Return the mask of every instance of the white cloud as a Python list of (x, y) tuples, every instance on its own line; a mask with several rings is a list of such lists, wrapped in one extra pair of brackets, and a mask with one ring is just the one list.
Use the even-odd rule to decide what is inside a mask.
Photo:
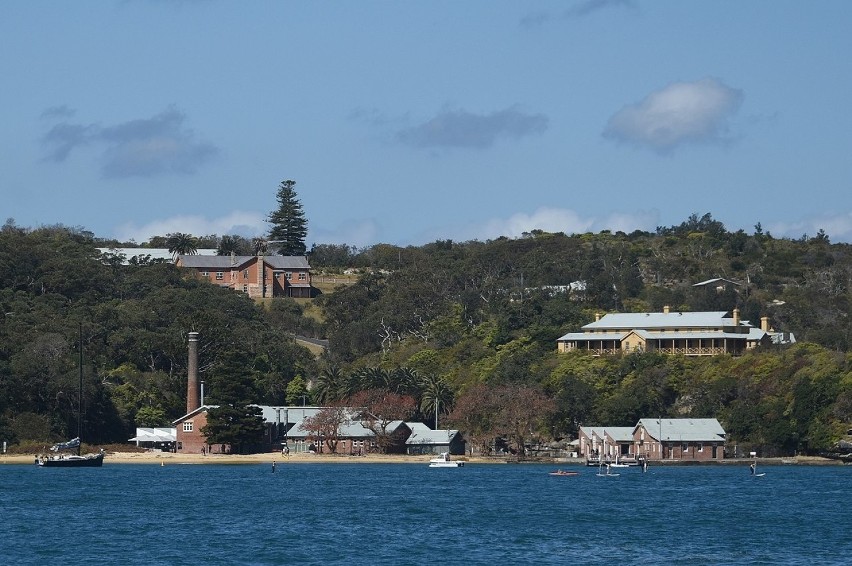
[(310, 228), (306, 241), (309, 248), (314, 244), (345, 244), (357, 247), (363, 247), (379, 243), (382, 231), (380, 226), (375, 220), (368, 219), (364, 220), (348, 220), (333, 228)]
[(852, 212), (832, 215), (825, 215), (805, 218), (790, 222), (779, 221), (762, 223), (764, 230), (769, 232), (773, 237), (797, 239), (805, 235), (813, 237), (822, 229), (832, 242), (852, 242)]
[(584, 217), (575, 211), (567, 209), (542, 207), (530, 214), (524, 213), (517, 213), (507, 218), (495, 218), (479, 224), (474, 224), (461, 228), (446, 228), (432, 238), (450, 238), (458, 241), (477, 240), (483, 241), (502, 237), (517, 238), (534, 230), (540, 230), (553, 233), (560, 232), (567, 234), (576, 234), (590, 232), (598, 232), (604, 230), (630, 232), (637, 230), (654, 231), (659, 223), (659, 213), (655, 211), (639, 211), (631, 213), (612, 213), (604, 217)]
[(638, 103), (626, 106), (614, 114), (609, 120), (603, 133), (604, 137), (642, 147), (647, 147), (662, 153), (670, 152), (678, 146), (688, 143), (724, 143), (732, 139), (728, 132), (728, 121), (738, 110), (744, 98), (741, 90), (731, 88), (716, 79), (708, 78), (692, 82), (676, 82), (650, 94)]
[[(259, 212), (234, 211), (221, 217), (211, 218), (195, 215), (180, 215), (154, 220), (142, 225), (127, 223), (115, 228), (113, 237), (122, 241), (133, 240), (139, 243), (147, 241), (151, 236), (163, 236), (169, 233), (181, 232), (199, 236), (215, 234), (220, 236), (236, 234), (247, 238), (262, 237), (269, 232), (269, 225), (266, 220), (267, 215)], [(381, 233), (381, 227), (374, 219), (348, 220), (332, 228), (319, 227), (315, 228), (310, 225), (306, 240), (307, 245), (331, 243), (352, 245), (362, 247), (378, 243)]]
[(396, 136), (398, 141), (410, 146), (420, 148), (442, 147), (489, 148), (499, 139), (518, 139), (526, 136), (543, 133), (548, 128), (548, 118), (541, 114), (528, 114), (520, 111), (518, 107), (513, 106), (487, 114), (476, 114), (463, 110), (454, 110), (446, 109), (424, 123), (398, 131)]
[(138, 226), (133, 223), (126, 223), (115, 228), (115, 238), (122, 241), (133, 240), (140, 243), (146, 241), (153, 236), (163, 236), (169, 233), (181, 232), (191, 234), (195, 236), (236, 234), (249, 238), (260, 236), (268, 232), (268, 226), (265, 215), (257, 212), (234, 211), (220, 218), (209, 219), (202, 216), (188, 215), (180, 215), (152, 221)]

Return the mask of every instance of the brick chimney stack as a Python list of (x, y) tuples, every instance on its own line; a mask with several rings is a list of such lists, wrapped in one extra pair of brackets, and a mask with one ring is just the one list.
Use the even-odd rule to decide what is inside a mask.
[(663, 308), (663, 313), (665, 314), (669, 314), (670, 312), (670, 307), (669, 305), (665, 305)]
[(200, 407), (199, 392), (198, 369), (198, 332), (188, 332), (188, 372), (187, 395), (187, 414), (199, 408)]
[(762, 317), (761, 318), (761, 330), (765, 332), (769, 332), (770, 329), (769, 324), (769, 318), (768, 316), (764, 316)]
[(733, 325), (736, 327), (740, 325), (740, 312), (738, 308), (733, 309)]

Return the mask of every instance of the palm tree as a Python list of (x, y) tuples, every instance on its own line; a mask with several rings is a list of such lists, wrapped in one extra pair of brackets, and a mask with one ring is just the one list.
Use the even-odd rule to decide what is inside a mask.
[(236, 255), (250, 255), (251, 244), (246, 238), (236, 235), (223, 235), (219, 241), (217, 248), (217, 255), (222, 256), (226, 256), (232, 253)]
[(315, 395), (316, 401), (320, 404), (327, 404), (330, 402), (337, 401), (341, 398), (345, 384), (345, 380), (341, 370), (338, 366), (334, 365), (325, 369), (318, 378), (315, 387)]
[(196, 255), (197, 251), (198, 239), (190, 234), (178, 233), (180, 232), (167, 234), (166, 244), (170, 253), (172, 253), (173, 257), (179, 255)]
[(422, 392), (421, 396), (420, 409), (423, 414), (435, 414), (435, 429), (438, 429), (438, 420), (439, 412), (448, 413), (453, 401), (453, 393), (441, 377), (430, 376), (424, 377), (421, 383)]

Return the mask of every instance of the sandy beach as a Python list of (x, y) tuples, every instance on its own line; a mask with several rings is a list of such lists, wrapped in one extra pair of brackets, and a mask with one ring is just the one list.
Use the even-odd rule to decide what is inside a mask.
[[(126, 464), (153, 464), (158, 465), (181, 464), (233, 464), (286, 463), (299, 464), (322, 463), (379, 463), (426, 464), (432, 456), (426, 455), (417, 456), (372, 454), (365, 456), (350, 456), (301, 453), (284, 456), (277, 452), (246, 455), (192, 454), (178, 454), (165, 452), (107, 452), (103, 465)], [(36, 455), (8, 455), (0, 455), (0, 464), (33, 464)], [(453, 458), (468, 462), (489, 463), (504, 463), (504, 460), (457, 456)]]

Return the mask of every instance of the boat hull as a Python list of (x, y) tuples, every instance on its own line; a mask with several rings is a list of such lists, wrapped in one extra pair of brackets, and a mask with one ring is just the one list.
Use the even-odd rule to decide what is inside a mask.
[(447, 468), (452, 468), (463, 467), (464, 463), (460, 461), (443, 461), (439, 462), (431, 462), (428, 467)]
[(104, 453), (84, 456), (70, 456), (59, 458), (41, 458), (36, 462), (39, 467), (101, 467), (104, 459)]

